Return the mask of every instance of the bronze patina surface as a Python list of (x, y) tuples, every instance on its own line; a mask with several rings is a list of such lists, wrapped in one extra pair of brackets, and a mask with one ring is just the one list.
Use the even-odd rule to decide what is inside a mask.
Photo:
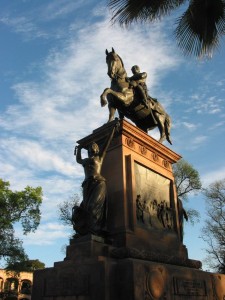
[(76, 161), (84, 167), (85, 178), (82, 184), (83, 194), (83, 200), (80, 205), (73, 208), (72, 217), (73, 225), (74, 229), (77, 233), (77, 236), (86, 234), (90, 233), (98, 235), (102, 234), (104, 230), (106, 219), (106, 197), (107, 191), (105, 179), (101, 174), (102, 165), (108, 148), (112, 140), (117, 123), (106, 138), (103, 146), (99, 147), (97, 143), (93, 142), (88, 146), (88, 157), (83, 159), (82, 158), (81, 153), (82, 145), (76, 146), (74, 153), (76, 157)]
[(111, 87), (105, 89), (101, 96), (101, 105), (104, 106), (108, 103), (109, 111), (109, 116), (108, 123), (114, 119), (115, 112), (117, 109), (121, 120), (124, 116), (131, 120), (141, 129), (146, 132), (158, 126), (160, 133), (160, 137), (159, 142), (161, 143), (166, 140), (171, 144), (172, 144), (170, 136), (171, 123), (171, 119), (162, 106), (157, 100), (149, 96), (147, 92), (146, 80), (147, 74), (146, 72), (140, 72), (140, 68), (136, 65), (132, 67), (133, 77), (128, 78), (123, 62), (119, 55), (118, 55), (113, 48), (111, 52), (106, 51), (106, 61), (108, 68), (108, 74), (111, 79)]

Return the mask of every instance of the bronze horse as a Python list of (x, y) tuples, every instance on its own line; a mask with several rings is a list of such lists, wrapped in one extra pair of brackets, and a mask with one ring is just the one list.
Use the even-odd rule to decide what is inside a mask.
[(146, 132), (158, 126), (160, 133), (160, 137), (159, 142), (162, 143), (165, 139), (171, 144), (170, 136), (171, 120), (169, 116), (165, 111), (161, 104), (157, 101), (155, 101), (148, 97), (148, 108), (146, 108), (142, 101), (137, 89), (131, 87), (127, 79), (127, 74), (122, 60), (112, 47), (112, 52), (108, 52), (106, 49), (106, 62), (108, 66), (108, 75), (111, 79), (111, 88), (106, 88), (100, 97), (101, 101), (101, 106), (105, 106), (108, 102), (109, 113), (109, 117), (108, 122), (113, 121), (115, 114), (117, 108), (120, 118), (126, 117), (135, 123), (137, 127), (141, 129)]

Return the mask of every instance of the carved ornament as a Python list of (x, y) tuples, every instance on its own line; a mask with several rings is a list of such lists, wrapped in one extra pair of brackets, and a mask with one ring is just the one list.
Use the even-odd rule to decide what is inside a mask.
[(163, 160), (163, 162), (162, 163), (165, 168), (169, 168), (169, 164), (170, 165), (168, 161), (167, 160)]
[(147, 149), (143, 146), (140, 145), (139, 147), (141, 154), (146, 155), (147, 153)]
[(126, 140), (126, 144), (131, 148), (135, 148), (135, 143), (133, 139), (131, 138), (127, 138)]
[(153, 151), (152, 156), (153, 160), (157, 162), (159, 160), (159, 156), (155, 153)]

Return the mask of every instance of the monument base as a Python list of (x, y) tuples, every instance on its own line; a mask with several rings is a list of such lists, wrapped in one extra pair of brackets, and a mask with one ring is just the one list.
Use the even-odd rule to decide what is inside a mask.
[(81, 238), (71, 240), (71, 245), (67, 247), (67, 255), (64, 261), (55, 263), (54, 267), (36, 271), (34, 275), (34, 285), (32, 295), (32, 300), (138, 300), (142, 299), (149, 300), (159, 299), (172, 300), (216, 300), (225, 298), (225, 275), (218, 274), (214, 274), (197, 269), (199, 263), (193, 260), (183, 261), (183, 264), (189, 265), (189, 267), (181, 266), (182, 261), (176, 261), (175, 257), (164, 257), (168, 263), (159, 262), (160, 258), (155, 257), (159, 261), (153, 261), (154, 257), (146, 252), (142, 254), (139, 250), (124, 248), (115, 248), (110, 245), (105, 243), (104, 239), (91, 235)]
[[(105, 238), (92, 235), (84, 235), (71, 240), (64, 261), (55, 263), (53, 268), (36, 271), (34, 275), (34, 283), (32, 295), (32, 300), (225, 300), (225, 275), (214, 274), (201, 271), (201, 262), (188, 258), (188, 252), (183, 242), (183, 212), (177, 198), (176, 188), (172, 165), (182, 157), (170, 149), (159, 143), (142, 131), (123, 119), (108, 149), (101, 172), (107, 183), (107, 205)], [(81, 147), (87, 150), (94, 141), (100, 148), (104, 145), (117, 121), (113, 121), (97, 129), (90, 135), (77, 142)]]

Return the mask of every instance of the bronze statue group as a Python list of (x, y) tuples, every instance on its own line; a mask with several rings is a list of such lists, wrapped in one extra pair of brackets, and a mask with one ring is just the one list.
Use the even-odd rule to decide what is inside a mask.
[[(139, 66), (135, 65), (131, 68), (133, 75), (128, 77), (122, 60), (113, 48), (111, 53), (106, 50), (106, 62), (108, 65), (108, 74), (111, 79), (111, 88), (106, 88), (101, 96), (101, 105), (104, 106), (108, 101), (109, 113), (109, 118), (108, 123), (114, 120), (115, 111), (118, 110), (120, 118), (127, 117), (133, 121), (141, 129), (147, 132), (147, 130), (158, 126), (160, 133), (160, 140), (161, 144), (166, 138), (170, 144), (170, 127), (171, 123), (170, 118), (156, 98), (149, 97), (146, 83), (147, 73), (141, 72)], [(83, 194), (83, 200), (79, 206), (74, 206), (72, 213), (72, 220), (74, 229), (77, 237), (88, 234), (103, 235), (106, 230), (107, 201), (106, 200), (107, 192), (105, 179), (101, 174), (102, 165), (108, 148), (112, 139), (116, 128), (118, 124), (115, 125), (109, 134), (104, 144), (101, 148), (95, 143), (90, 144), (88, 148), (88, 157), (83, 159), (81, 155), (82, 145), (76, 146), (75, 151), (76, 161), (84, 167), (85, 178), (82, 184)]]

